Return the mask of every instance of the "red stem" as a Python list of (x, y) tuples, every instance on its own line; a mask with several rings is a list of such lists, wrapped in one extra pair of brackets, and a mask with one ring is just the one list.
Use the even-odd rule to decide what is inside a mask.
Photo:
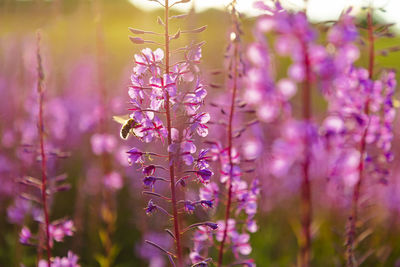
[[(360, 144), (360, 155), (358, 169), (359, 177), (358, 181), (355, 186), (353, 191), (352, 202), (352, 212), (349, 218), (349, 222), (350, 226), (347, 235), (347, 251), (346, 255), (347, 259), (347, 266), (352, 267), (355, 265), (354, 250), (354, 243), (356, 232), (356, 225), (358, 218), (358, 210), (359, 200), (361, 193), (361, 189), (364, 173), (364, 158), (366, 147), (366, 138), (368, 130), (368, 123), (362, 137)], [(369, 74), (369, 79), (372, 80), (374, 68), (374, 33), (372, 15), (371, 8), (367, 15), (368, 30), (369, 58), (369, 64), (368, 68)], [(364, 112), (369, 117), (369, 99), (367, 99)]]
[(228, 195), (226, 208), (225, 213), (225, 227), (222, 241), (221, 241), (219, 249), (218, 266), (222, 266), (223, 261), (224, 247), (226, 241), (228, 229), (228, 221), (230, 217), (231, 206), (232, 202), (232, 183), (233, 161), (232, 156), (233, 130), (232, 132), (233, 124), (233, 120), (235, 109), (235, 103), (237, 91), (237, 80), (238, 72), (237, 68), (238, 62), (238, 45), (236, 40), (234, 40), (234, 66), (232, 95), (230, 111), (229, 117), (228, 128), (228, 153), (230, 168), (229, 177), (227, 181), (228, 191)]
[(374, 58), (375, 60), (374, 53), (374, 36), (373, 21), (371, 9), (368, 13), (367, 17), (368, 23), (368, 30), (369, 48), (369, 68), (368, 66), (369, 73), (369, 77), (371, 80), (373, 76), (374, 66)]
[(311, 106), (311, 70), (308, 47), (306, 43), (303, 41), (304, 64), (306, 77), (303, 86), (302, 94), (303, 110), (303, 118), (306, 124), (306, 130), (304, 134), (305, 142), (305, 158), (303, 164), (303, 178), (301, 186), (301, 197), (302, 231), (304, 239), (301, 244), (300, 253), (300, 267), (306, 267), (310, 265), (311, 241), (311, 232), (312, 211), (311, 188), (311, 184), (309, 175), (310, 159), (310, 147), (309, 132), (308, 130), (311, 118), (312, 111)]
[(45, 219), (46, 244), (47, 256), (47, 263), (48, 267), (52, 266), (51, 265), (50, 259), (51, 257), (50, 239), (49, 228), (49, 218), (47, 200), (47, 195), (46, 191), (47, 187), (46, 159), (46, 157), (44, 146), (44, 131), (43, 108), (43, 100), (44, 96), (43, 89), (43, 73), (41, 60), (40, 49), (40, 35), (38, 32), (38, 45), (37, 49), (38, 71), (38, 77), (37, 88), (39, 95), (39, 132), (40, 144), (41, 162), (42, 184), (41, 190), (42, 196), (43, 207)]
[[(181, 242), (181, 235), (179, 225), (179, 219), (178, 214), (176, 197), (175, 176), (175, 163), (173, 157), (173, 153), (169, 152), (168, 155), (170, 170), (170, 183), (171, 197), (173, 213), (174, 230), (176, 245), (176, 252), (178, 264), (178, 267), (182, 267), (183, 265), (182, 251)], [(165, 23), (165, 33), (166, 67), (166, 74), (170, 75), (169, 74), (169, 53), (170, 55), (169, 46), (169, 0), (165, 0), (165, 13), (164, 17)], [(168, 146), (172, 144), (171, 125), (170, 102), (170, 97), (168, 92), (164, 87), (164, 91), (166, 95), (166, 101), (165, 105), (166, 113), (167, 124), (168, 138)]]

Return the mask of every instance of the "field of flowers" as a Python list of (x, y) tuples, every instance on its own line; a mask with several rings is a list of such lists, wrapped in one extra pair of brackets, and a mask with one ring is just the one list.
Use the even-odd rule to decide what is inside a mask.
[(3, 0), (0, 7), (0, 266), (78, 267), (173, 266), (297, 266), (301, 267), (318, 266), (400, 266), (400, 148), (396, 73), (400, 68), (400, 40), (396, 34), (397, 28), (385, 19), (385, 10), (370, 4), (361, 9), (346, 8), (336, 20), (315, 22), (308, 18), (306, 9), (293, 10), (286, 7), (285, 1), (260, 0), (254, 6), (262, 15), (250, 17), (238, 11), (234, 0), (223, 10), (210, 9), (199, 13), (193, 8), (187, 13), (179, 13), (174, 6), (191, 4), (191, 0), (146, 0), (159, 7), (156, 11), (139, 10), (126, 0), (81, 0), (25, 1)]

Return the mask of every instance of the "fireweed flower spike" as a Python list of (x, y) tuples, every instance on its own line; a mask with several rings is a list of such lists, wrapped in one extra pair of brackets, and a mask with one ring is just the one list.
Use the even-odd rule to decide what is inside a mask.
[[(28, 176), (24, 177), (18, 181), (33, 190), (22, 193), (20, 197), (31, 201), (33, 206), (40, 205), (41, 207), (40, 212), (33, 217), (40, 225), (38, 235), (33, 235), (28, 227), (23, 226), (20, 235), (20, 242), (26, 245), (37, 246), (38, 254), (38, 266), (54, 267), (63, 266), (60, 262), (67, 263), (71, 266), (75, 267), (79, 266), (77, 262), (78, 257), (70, 252), (68, 254), (68, 258), (52, 258), (52, 248), (55, 242), (62, 242), (66, 236), (72, 236), (75, 229), (73, 222), (67, 219), (63, 219), (51, 222), (49, 218), (50, 209), (49, 200), (53, 193), (61, 191), (68, 190), (70, 186), (65, 183), (66, 175), (62, 175), (54, 177), (49, 177), (47, 171), (47, 160), (48, 156), (58, 156), (58, 153), (50, 153), (45, 144), (44, 105), (44, 82), (45, 80), (40, 47), (41, 33), (37, 32), (37, 80), (38, 106), (38, 119), (39, 157), (41, 164), (41, 170), (42, 178), (40, 179)], [(44, 246), (46, 253), (46, 259), (41, 259), (43, 247)], [(33, 191), (40, 191), (41, 199)], [(49, 188), (49, 178), (51, 178), (52, 186)]]
[[(238, 80), (244, 71), (242, 63), (240, 60), (240, 39), (241, 31), (239, 21), (239, 15), (235, 8), (236, 1), (233, 1), (230, 6), (231, 10), (233, 29), (230, 35), (231, 42), (228, 51), (229, 62), (231, 70), (229, 74), (232, 80), (230, 89), (232, 94), (230, 108), (227, 134), (228, 142), (226, 150), (227, 157), (221, 157), (226, 159), (221, 161), (222, 165), (222, 170), (226, 176), (226, 181), (220, 181), (226, 183), (227, 193), (227, 199), (223, 231), (221, 242), (219, 247), (218, 266), (222, 266), (223, 262), (224, 248), (225, 244), (230, 236), (230, 240), (235, 257), (238, 258), (236, 242), (238, 239), (234, 238), (241, 235), (234, 231), (230, 232), (226, 226), (231, 219), (231, 213), (233, 198), (236, 197), (240, 202), (240, 194), (235, 189), (239, 183), (245, 183), (244, 181), (240, 181), (240, 172), (238, 164), (239, 162), (238, 156), (234, 156), (235, 149), (233, 145), (234, 131), (233, 126), (233, 122), (235, 111), (235, 107), (237, 103), (237, 98), (239, 82)], [(248, 243), (249, 239), (248, 237), (244, 242), (249, 249), (239, 254), (248, 255), (252, 249)]]
[(341, 18), (328, 32), (328, 40), (335, 49), (338, 55), (347, 55), (340, 65), (344, 68), (341, 75), (337, 76), (335, 83), (336, 87), (331, 93), (326, 95), (329, 105), (328, 115), (321, 128), (326, 142), (330, 147), (336, 147), (329, 152), (334, 160), (330, 171), (333, 175), (340, 176), (344, 187), (352, 190), (352, 210), (348, 220), (348, 227), (346, 233), (346, 260), (347, 266), (356, 266), (357, 262), (354, 253), (357, 230), (356, 225), (360, 225), (360, 198), (362, 194), (362, 186), (379, 182), (384, 184), (389, 173), (389, 165), (393, 158), (391, 151), (391, 144), (393, 137), (393, 132), (392, 128), (395, 111), (393, 95), (396, 85), (394, 71), (384, 69), (379, 80), (374, 80), (374, 26), (372, 22), (372, 9), (368, 9), (367, 18), (367, 27), (369, 64), (368, 69), (352, 66), (353, 62), (359, 56), (358, 48), (351, 43), (357, 39), (357, 29), (353, 22), (353, 18), (346, 13)]
[[(255, 106), (258, 117), (262, 122), (269, 123), (282, 121), (281, 136), (273, 142), (269, 164), (270, 174), (277, 177), (287, 176), (294, 171), (294, 166), (301, 166), (301, 215), (302, 227), (301, 232), (299, 266), (309, 266), (311, 253), (312, 194), (311, 190), (312, 166), (318, 164), (320, 158), (319, 153), (322, 141), (318, 134), (317, 127), (313, 121), (311, 97), (312, 90), (317, 84), (323, 96), (329, 100), (342, 80), (347, 77), (347, 72), (359, 55), (358, 48), (353, 44), (358, 34), (348, 10), (341, 16), (340, 20), (331, 30), (328, 35), (329, 45), (324, 46), (317, 43), (317, 32), (308, 21), (305, 12), (287, 12), (277, 0), (272, 8), (259, 2), (256, 6), (264, 10), (268, 13), (259, 17), (256, 23), (254, 34), (257, 41), (250, 45), (247, 54), (252, 65), (246, 76), (249, 89), (245, 95), (247, 101)], [(279, 56), (290, 56), (292, 61), (287, 71), (287, 76), (276, 81), (275, 73), (272, 67), (275, 63), (275, 58)], [(301, 120), (296, 119), (292, 114), (292, 105), (290, 100), (296, 93), (299, 84), (301, 88), (301, 97), (302, 103)], [(265, 33), (274, 33), (276, 37), (273, 43), (273, 54), (265, 37)]]
[[(248, 260), (242, 258), (250, 254), (252, 249), (249, 243), (250, 236), (248, 232), (254, 233), (257, 229), (254, 219), (257, 209), (257, 198), (259, 194), (257, 179), (254, 179), (254, 185), (258, 188), (254, 190), (248, 185), (243, 169), (247, 164), (242, 160), (239, 148), (239, 138), (244, 130), (241, 129), (243, 108), (239, 96), (244, 74), (245, 65), (242, 58), (241, 38), (242, 32), (239, 19), (240, 15), (236, 9), (236, 1), (232, 1), (228, 7), (231, 14), (231, 20), (232, 26), (229, 33), (229, 44), (226, 51), (227, 75), (227, 86), (230, 97), (230, 102), (213, 103), (219, 115), (224, 117), (227, 123), (223, 126), (224, 130), (212, 134), (211, 138), (215, 138), (228, 141), (224, 144), (210, 141), (210, 159), (219, 163), (221, 189), (216, 183), (212, 182), (200, 190), (200, 198), (208, 200), (218, 200), (224, 192), (225, 204), (220, 208), (224, 211), (222, 219), (217, 222), (219, 229), (214, 233), (203, 226), (198, 227), (194, 236), (194, 248), (191, 254), (191, 259), (194, 266), (207, 266), (204, 262), (207, 258), (208, 248), (213, 247), (218, 248), (218, 257), (217, 266), (222, 266), (227, 249), (231, 250), (235, 258), (233, 265), (240, 265)], [(213, 236), (215, 236), (217, 242), (215, 245)], [(204, 177), (204, 172), (199, 174)], [(244, 223), (241, 218), (245, 218)]]
[[(379, 177), (383, 182), (388, 172), (387, 165), (392, 159), (391, 149), (392, 132), (392, 124), (395, 112), (394, 108), (393, 93), (396, 85), (393, 71), (387, 71), (383, 73), (380, 80), (373, 80), (374, 53), (373, 48), (374, 43), (372, 17), (368, 15), (369, 49), (370, 60), (368, 69), (355, 67), (354, 62), (359, 58), (359, 50), (355, 44), (358, 36), (358, 31), (350, 14), (350, 9), (344, 12), (337, 23), (330, 28), (327, 35), (328, 44), (324, 46), (317, 44), (315, 32), (308, 22), (303, 12), (293, 13), (285, 11), (277, 1), (274, 9), (261, 4), (258, 5), (270, 14), (260, 17), (257, 22), (255, 34), (257, 42), (250, 46), (248, 53), (252, 66), (247, 75), (249, 87), (247, 94), (248, 101), (256, 106), (259, 119), (267, 123), (278, 120), (281, 114), (290, 115), (291, 111), (290, 97), (296, 92), (296, 83), (302, 83), (303, 121), (298, 121), (291, 117), (284, 123), (283, 134), (272, 146), (271, 174), (275, 176), (286, 176), (295, 164), (301, 163), (303, 180), (302, 187), (302, 221), (303, 243), (301, 243), (300, 266), (308, 266), (310, 262), (311, 242), (310, 228), (311, 222), (311, 193), (310, 188), (311, 166), (320, 163), (318, 151), (324, 153), (329, 157), (328, 176), (340, 176), (346, 188), (350, 187), (353, 192), (352, 214), (349, 219), (346, 245), (348, 266), (355, 265), (354, 252), (355, 235), (361, 184), (371, 180), (362, 178), (368, 173), (370, 178)], [(290, 55), (294, 61), (288, 70), (288, 77), (275, 82), (270, 62), (274, 59), (275, 54), (270, 53), (263, 34), (271, 31), (276, 34), (275, 50), (278, 55)], [(323, 123), (319, 135), (315, 125), (311, 124), (310, 88), (318, 84), (329, 105), (328, 116)], [(262, 105), (260, 98), (270, 105)], [(321, 151), (321, 144), (328, 149)], [(290, 146), (290, 153), (286, 152)]]
[[(200, 110), (207, 92), (199, 74), (198, 64), (201, 57), (201, 47), (203, 43), (193, 44), (171, 51), (170, 46), (172, 41), (179, 38), (181, 34), (198, 33), (204, 31), (205, 27), (192, 30), (178, 30), (176, 34), (170, 35), (169, 22), (176, 17), (169, 17), (169, 10), (172, 5), (190, 1), (180, 1), (172, 3), (166, 0), (157, 2), (164, 8), (164, 19), (158, 19), (159, 24), (164, 28), (164, 33), (157, 33), (134, 29), (130, 29), (131, 33), (135, 35), (139, 34), (144, 36), (159, 35), (164, 37), (163, 49), (159, 48), (153, 50), (149, 48), (142, 49), (140, 53), (134, 56), (135, 63), (131, 77), (131, 85), (128, 92), (131, 99), (131, 104), (129, 117), (133, 122), (128, 134), (124, 133), (124, 138), (133, 135), (140, 140), (147, 143), (160, 140), (164, 147), (163, 155), (158, 153), (141, 151), (138, 147), (128, 150), (129, 162), (139, 164), (144, 175), (143, 184), (152, 191), (144, 191), (143, 194), (155, 197), (159, 200), (165, 200), (170, 204), (170, 208), (163, 208), (151, 198), (145, 211), (149, 215), (158, 210), (172, 219), (173, 225), (173, 231), (167, 230), (172, 235), (175, 243), (175, 253), (170, 252), (150, 240), (145, 242), (166, 253), (172, 264), (181, 267), (186, 265), (183, 253), (182, 234), (183, 236), (181, 215), (185, 213), (192, 214), (197, 207), (209, 208), (213, 206), (212, 200), (208, 199), (193, 200), (185, 199), (179, 199), (182, 194), (179, 189), (187, 188), (189, 182), (194, 180), (207, 186), (213, 173), (210, 169), (206, 150), (197, 151), (197, 138), (207, 136), (208, 132), (207, 123), (210, 119), (210, 115)], [(140, 37), (131, 37), (130, 39), (134, 44), (157, 43)], [(164, 183), (169, 183), (169, 198), (159, 193)], [(171, 56), (179, 56), (183, 54), (183, 59), (175, 63), (171, 63)], [(166, 166), (154, 165), (155, 160), (160, 161), (167, 160)], [(169, 178), (162, 177), (167, 171)]]
[[(352, 67), (347, 69), (347, 74), (341, 82), (348, 86), (338, 86), (337, 91), (329, 98), (329, 110), (331, 114), (324, 122), (325, 132), (334, 138), (340, 137), (342, 150), (340, 157), (347, 156), (355, 159), (349, 174), (349, 167), (341, 172), (345, 174), (347, 170), (345, 184), (352, 189), (352, 207), (348, 222), (346, 246), (346, 266), (357, 266), (357, 261), (354, 254), (355, 244), (360, 215), (360, 201), (363, 185), (375, 182), (385, 182), (389, 172), (389, 165), (393, 158), (391, 147), (393, 136), (393, 122), (395, 114), (395, 108), (393, 96), (396, 87), (395, 72), (390, 70), (384, 70), (379, 79), (374, 80), (375, 73), (374, 69), (375, 55), (374, 45), (375, 39), (375, 26), (372, 19), (373, 9), (369, 7), (367, 15), (367, 28), (369, 62), (368, 69)], [(355, 38), (354, 34), (355, 30), (350, 18), (345, 18), (332, 27), (328, 35), (331, 42), (340, 49), (339, 44)]]
[(37, 54), (38, 68), (38, 79), (37, 88), (39, 95), (39, 122), (38, 129), (39, 127), (40, 148), (41, 158), (42, 178), (41, 185), (42, 183), (41, 191), (42, 195), (42, 199), (45, 227), (45, 238), (47, 254), (47, 263), (48, 267), (50, 267), (51, 262), (50, 260), (51, 256), (50, 239), (50, 231), (49, 218), (47, 196), (47, 176), (46, 157), (44, 143), (44, 136), (43, 113), (43, 107), (44, 93), (43, 89), (44, 75), (42, 65), (42, 61), (40, 51), (40, 40), (41, 36), (39, 31), (37, 34), (38, 42)]
[[(294, 127), (300, 130), (300, 139), (296, 142), (298, 146), (291, 155), (292, 159), (279, 156), (279, 153), (272, 153), (276, 157), (271, 162), (271, 172), (280, 175), (284, 175), (291, 164), (297, 161), (302, 165), (301, 201), (302, 241), (300, 245), (300, 266), (309, 266), (311, 249), (311, 213), (312, 207), (311, 196), (310, 166), (312, 157), (311, 149), (315, 126), (312, 125), (311, 92), (314, 74), (321, 76), (321, 69), (312, 69), (319, 62), (314, 62), (310, 52), (313, 48), (319, 48), (315, 43), (316, 33), (309, 23), (304, 12), (291, 13), (284, 10), (278, 0), (273, 8), (268, 7), (261, 3), (256, 3), (259, 8), (266, 10), (268, 14), (261, 16), (256, 23), (255, 34), (257, 41), (248, 48), (248, 56), (253, 66), (248, 72), (247, 77), (249, 89), (246, 93), (247, 101), (256, 106), (258, 118), (267, 123), (272, 122), (279, 118), (281, 114), (285, 114), (287, 118), (291, 117), (291, 109), (290, 98), (297, 92), (297, 83), (302, 84), (302, 123), (288, 118), (286, 124), (289, 129)], [(288, 70), (288, 77), (275, 82), (271, 67), (274, 54), (269, 53), (268, 44), (263, 34), (273, 31), (277, 36), (274, 47), (277, 54), (285, 56), (290, 55), (293, 61)], [(325, 59), (323, 52), (320, 60)], [(283, 139), (280, 144), (287, 143)]]

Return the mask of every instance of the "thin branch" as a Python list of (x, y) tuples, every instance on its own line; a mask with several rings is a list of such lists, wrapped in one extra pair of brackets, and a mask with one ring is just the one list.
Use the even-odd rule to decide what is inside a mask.
[(147, 240), (145, 240), (146, 243), (153, 246), (163, 252), (167, 254), (168, 255), (169, 255), (173, 257), (177, 257), (174, 254), (168, 251), (157, 244), (151, 241)]
[(161, 198), (165, 200), (171, 201), (171, 198), (169, 198), (155, 192), (147, 191), (143, 191), (142, 194), (150, 195), (155, 196)]

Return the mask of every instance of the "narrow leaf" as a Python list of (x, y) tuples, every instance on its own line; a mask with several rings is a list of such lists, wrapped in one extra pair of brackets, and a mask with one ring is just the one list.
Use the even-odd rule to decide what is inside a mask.
[(206, 25), (201, 27), (200, 27), (196, 29), (190, 30), (182, 31), (182, 33), (200, 33), (204, 31), (204, 29), (205, 31), (207, 27)]
[(138, 37), (135, 37), (129, 36), (129, 40), (130, 39), (132, 43), (137, 44), (144, 44), (145, 42), (142, 38)]

